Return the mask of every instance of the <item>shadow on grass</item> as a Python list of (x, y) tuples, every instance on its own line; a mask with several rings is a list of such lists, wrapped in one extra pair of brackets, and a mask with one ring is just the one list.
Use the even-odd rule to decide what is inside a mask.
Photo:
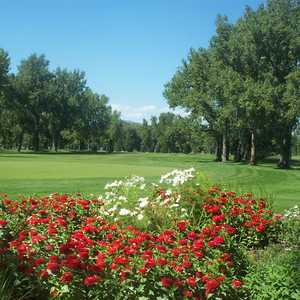
[(138, 153), (140, 152), (111, 152), (113, 153), (107, 152), (102, 152), (82, 151), (83, 152), (77, 151), (61, 152), (41, 151), (37, 152), (29, 151), (24, 152), (8, 151), (0, 151), (0, 157), (5, 157), (22, 158), (29, 157), (32, 155), (54, 155), (52, 156), (61, 155), (97, 155), (101, 156), (106, 155), (115, 155), (120, 154), (124, 155), (129, 154)]
[[(64, 155), (68, 156), (69, 155), (93, 155), (93, 156), (97, 155), (101, 156), (110, 155), (121, 155), (144, 154), (149, 154), (149, 153), (137, 152), (113, 152), (111, 153), (107, 152), (77, 151), (63, 151), (59, 152), (47, 151), (41, 151), (37, 152), (31, 151), (25, 151), (21, 152), (13, 151), (0, 151), (0, 157), (7, 158), (31, 158), (32, 155), (49, 155), (53, 156), (60, 155), (58, 156)], [(183, 162), (188, 163), (192, 163), (209, 164), (214, 163), (225, 164), (223, 162), (216, 161), (212, 158), (208, 157), (203, 157), (203, 154), (186, 154), (186, 158), (181, 160)], [(257, 166), (265, 168), (271, 168), (279, 170), (285, 170), (287, 169), (282, 169), (277, 166), (278, 161), (279, 157), (269, 157), (264, 159), (258, 160), (256, 167)], [(288, 171), (300, 171), (300, 159), (291, 159), (291, 167)], [(234, 166), (250, 166), (248, 161), (243, 161), (237, 162), (230, 160), (225, 163), (226, 164)], [(182, 153), (150, 153), (155, 155), (156, 154), (161, 155), (166, 154), (170, 155), (174, 154), (174, 157), (167, 157), (171, 161), (176, 158), (178, 154), (184, 154)], [(148, 157), (153, 160), (160, 160), (162, 157)]]

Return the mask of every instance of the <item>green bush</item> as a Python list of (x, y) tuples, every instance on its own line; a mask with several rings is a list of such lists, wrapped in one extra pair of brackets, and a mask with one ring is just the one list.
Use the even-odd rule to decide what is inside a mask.
[(283, 250), (281, 246), (269, 246), (266, 250), (260, 252), (258, 260), (252, 264), (247, 275), (244, 280), (246, 289), (248, 294), (246, 298), (256, 300), (279, 300), (300, 299), (300, 255), (299, 251), (293, 251)]
[(294, 207), (290, 209), (285, 211), (284, 216), (284, 218), (282, 224), (281, 237), (281, 241), (285, 248), (292, 249), (298, 249), (299, 252), (300, 250), (300, 210), (298, 206), (294, 206)]

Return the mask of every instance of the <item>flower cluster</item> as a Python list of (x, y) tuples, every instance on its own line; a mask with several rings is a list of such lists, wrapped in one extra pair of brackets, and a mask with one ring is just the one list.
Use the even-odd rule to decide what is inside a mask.
[(189, 168), (191, 169), (179, 170), (176, 169), (172, 171), (171, 172), (161, 176), (160, 183), (163, 183), (170, 184), (173, 186), (181, 185), (185, 183), (187, 181), (193, 178), (194, 178), (194, 174), (195, 170), (194, 168)]
[[(130, 224), (134, 224), (138, 226), (153, 223), (153, 219), (160, 218), (169, 220), (189, 218), (188, 209), (185, 207), (187, 203), (181, 203), (185, 195), (190, 199), (189, 193), (183, 192), (189, 182), (199, 189), (199, 183), (193, 182), (197, 179), (194, 168), (183, 170), (174, 170), (168, 174), (162, 175), (159, 182), (146, 183), (144, 178), (136, 176), (130, 177), (123, 180), (117, 180), (105, 186), (105, 193), (99, 197), (103, 203), (102, 214), (114, 221), (122, 220), (123, 221), (130, 219)], [(196, 193), (196, 189), (194, 187), (191, 192)], [(156, 223), (162, 223), (158, 221)]]
[[(17, 262), (17, 269), (24, 274), (38, 278), (53, 297), (67, 299), (72, 296), (84, 299), (110, 299), (114, 297), (136, 299), (143, 297), (150, 300), (159, 297), (167, 299), (180, 299), (184, 298), (205, 299), (213, 295), (217, 298), (226, 295), (235, 298), (243, 287), (242, 276), (246, 270), (241, 269), (241, 258), (236, 250), (238, 245), (248, 242), (249, 237), (257, 244), (265, 240), (276, 221), (271, 210), (267, 208), (264, 200), (255, 200), (250, 194), (237, 196), (232, 192), (223, 192), (214, 187), (207, 192), (207, 197), (196, 204), (203, 214), (205, 222), (195, 227), (189, 219), (177, 220), (169, 224), (169, 228), (159, 231), (150, 231), (110, 220), (103, 213), (103, 199), (87, 199), (79, 195), (75, 196), (54, 194), (48, 197), (13, 200), (4, 197), (1, 208), (0, 229), (3, 237), (1, 247), (2, 260), (12, 264), (9, 258), (13, 255)], [(141, 209), (149, 205), (149, 197), (138, 198), (138, 204)], [(129, 216), (128, 210), (121, 208), (118, 214)], [(141, 184), (142, 180), (138, 180), (137, 185)]]
[(283, 215), (285, 219), (299, 219), (300, 221), (300, 209), (296, 204), (295, 206), (289, 209), (285, 210)]

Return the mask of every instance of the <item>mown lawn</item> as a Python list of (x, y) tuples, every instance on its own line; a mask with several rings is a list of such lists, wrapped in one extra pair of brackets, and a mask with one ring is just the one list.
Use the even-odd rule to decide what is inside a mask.
[(224, 164), (213, 162), (213, 157), (208, 155), (160, 154), (147, 153), (117, 154), (64, 154), (0, 153), (0, 192), (6, 193), (13, 197), (19, 194), (37, 194), (41, 195), (53, 192), (81, 192), (98, 194), (102, 192), (105, 184), (109, 181), (126, 176), (133, 175), (145, 176), (148, 181), (157, 178), (162, 174), (176, 168), (183, 168), (194, 167), (204, 173), (210, 182), (225, 185), (226, 188), (238, 191), (250, 191), (259, 196), (267, 196), (273, 200), (275, 209), (279, 211), (297, 204), (300, 205), (300, 158), (294, 161), (293, 169), (287, 171), (276, 168), (275, 161), (271, 159), (260, 163), (256, 167), (230, 162)]

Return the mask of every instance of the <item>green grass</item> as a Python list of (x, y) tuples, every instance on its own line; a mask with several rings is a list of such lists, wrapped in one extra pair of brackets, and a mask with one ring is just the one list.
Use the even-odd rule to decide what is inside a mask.
[(295, 160), (293, 169), (287, 171), (276, 168), (274, 160), (267, 160), (255, 167), (231, 162), (225, 163), (217, 163), (212, 161), (212, 156), (206, 155), (162, 154), (144, 154), (140, 153), (124, 154), (74, 154), (62, 153), (58, 154), (6, 153), (0, 153), (0, 191), (14, 197), (19, 194), (29, 195), (34, 194), (44, 195), (53, 192), (81, 192), (98, 194), (102, 192), (105, 184), (115, 179), (134, 174), (144, 176), (149, 180), (157, 179), (161, 174), (176, 168), (183, 168), (194, 167), (202, 171), (212, 184), (218, 183), (223, 185), (227, 188), (240, 192), (252, 192), (259, 196), (273, 198), (275, 208), (280, 211), (284, 209), (300, 203), (300, 160)]

